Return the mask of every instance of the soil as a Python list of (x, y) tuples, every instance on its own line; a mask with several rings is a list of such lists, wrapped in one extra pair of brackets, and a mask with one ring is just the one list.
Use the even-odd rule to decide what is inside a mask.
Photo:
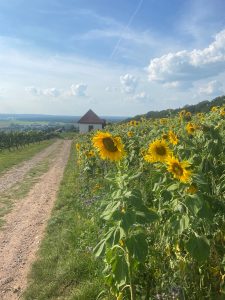
[(0, 232), (0, 300), (11, 300), (20, 299), (23, 292), (26, 287), (27, 281), (27, 276), (31, 266), (35, 259), (35, 256), (42, 238), (56, 198), (60, 182), (63, 176), (65, 166), (68, 160), (72, 141), (66, 140), (62, 142), (58, 141), (37, 155), (32, 159), (8, 171), (7, 174), (0, 178), (6, 181), (3, 185), (1, 180), (0, 190), (4, 186), (4, 190), (8, 189), (17, 182), (21, 181), (29, 170), (45, 157), (49, 155), (54, 149), (60, 145), (59, 150), (54, 158), (48, 171), (40, 177), (40, 179), (32, 188), (27, 196), (23, 199), (16, 202), (11, 212), (5, 218), (6, 224)]

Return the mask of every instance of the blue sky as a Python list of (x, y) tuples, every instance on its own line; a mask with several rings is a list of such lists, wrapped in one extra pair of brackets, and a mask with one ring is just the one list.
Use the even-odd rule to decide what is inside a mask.
[(38, 113), (76, 115), (81, 115), (91, 108), (101, 115), (136, 115), (152, 110), (180, 107), (224, 94), (225, 64), (225, 0), (122, 0), (20, 0), (0, 1), (0, 113)]

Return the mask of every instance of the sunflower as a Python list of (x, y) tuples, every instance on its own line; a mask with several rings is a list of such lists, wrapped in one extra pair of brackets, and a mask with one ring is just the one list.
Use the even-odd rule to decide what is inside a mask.
[(138, 121), (134, 120), (131, 120), (129, 123), (130, 126), (137, 126), (138, 125)]
[(76, 143), (76, 150), (79, 151), (81, 147), (82, 146), (78, 143)]
[(172, 173), (174, 177), (184, 183), (188, 183), (190, 181), (191, 171), (187, 169), (190, 165), (191, 164), (187, 161), (180, 162), (178, 159), (172, 156), (170, 156), (167, 160), (167, 170), (171, 173)]
[(164, 133), (162, 135), (162, 139), (164, 140), (168, 140), (169, 137), (168, 134)]
[(197, 113), (197, 117), (201, 119), (204, 118), (204, 113)]
[(165, 162), (169, 155), (171, 155), (171, 151), (168, 146), (165, 140), (155, 140), (153, 143), (149, 144), (149, 147), (147, 153), (144, 157), (145, 160), (149, 162)]
[(186, 112), (184, 116), (185, 119), (187, 120), (191, 120), (191, 116), (192, 116), (191, 112)]
[(88, 151), (86, 152), (86, 156), (89, 158), (94, 156), (95, 154), (93, 150)]
[(218, 106), (215, 106), (211, 107), (211, 109), (212, 112), (216, 112), (220, 109), (219, 108)]
[(220, 116), (224, 117), (225, 115), (225, 108), (223, 106), (220, 111)]
[(162, 125), (165, 125), (167, 122), (168, 121), (167, 118), (163, 118), (159, 119), (159, 123)]
[(186, 130), (189, 135), (193, 135), (195, 132), (197, 128), (198, 127), (194, 124), (190, 122), (186, 125)]
[(177, 136), (174, 132), (170, 130), (168, 136), (169, 136), (169, 140), (171, 144), (176, 145), (177, 145), (178, 141), (179, 141)]
[(133, 132), (132, 131), (128, 131), (127, 133), (128, 137), (132, 137), (133, 136)]
[(190, 194), (196, 194), (198, 190), (196, 186), (196, 185), (193, 184), (189, 186), (186, 190), (187, 193)]
[(182, 118), (185, 116), (186, 112), (186, 110), (181, 110), (179, 113), (179, 117)]
[(100, 157), (104, 160), (108, 159), (112, 161), (117, 161), (123, 158), (124, 154), (125, 156), (124, 146), (122, 142), (120, 137), (116, 137), (112, 136), (109, 132), (104, 132), (98, 131), (92, 140), (94, 146), (99, 152)]

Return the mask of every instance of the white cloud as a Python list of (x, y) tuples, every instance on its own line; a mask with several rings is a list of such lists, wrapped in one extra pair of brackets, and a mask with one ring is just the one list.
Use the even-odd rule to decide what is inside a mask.
[(215, 96), (221, 95), (224, 92), (223, 85), (222, 83), (216, 80), (213, 80), (199, 87), (198, 92), (200, 95)]
[(25, 90), (27, 93), (33, 96), (44, 96), (55, 97), (59, 97), (61, 95), (61, 91), (60, 90), (56, 88), (52, 88), (42, 89), (32, 86), (28, 87), (26, 87)]
[(225, 29), (216, 35), (214, 41), (208, 47), (199, 50), (195, 49), (190, 51), (185, 50), (173, 53), (169, 53), (158, 58), (152, 59), (148, 67), (148, 76), (150, 81), (155, 81), (163, 83), (169, 83), (175, 85), (183, 81), (193, 81), (202, 79), (217, 75), (225, 71)]
[(122, 76), (120, 76), (120, 82), (122, 86), (122, 91), (128, 94), (132, 94), (134, 93), (136, 89), (138, 84), (138, 80), (137, 77), (134, 76), (130, 74), (126, 74)]
[(61, 95), (61, 91), (59, 89), (55, 88), (49, 88), (45, 89), (42, 91), (43, 95), (53, 97), (59, 97)]
[(86, 94), (87, 88), (88, 86), (86, 84), (80, 83), (78, 84), (72, 84), (71, 87), (71, 91), (70, 95), (80, 97), (85, 97), (88, 95)]
[(33, 86), (29, 86), (31, 87), (25, 87), (25, 91), (29, 94), (33, 96), (40, 96), (42, 94), (40, 89), (37, 88)]

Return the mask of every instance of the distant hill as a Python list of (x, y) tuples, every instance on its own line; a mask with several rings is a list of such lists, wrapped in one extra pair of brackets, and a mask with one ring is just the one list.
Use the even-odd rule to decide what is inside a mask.
[[(8, 120), (12, 121), (16, 120), (18, 121), (37, 122), (46, 122), (53, 123), (51, 122), (58, 123), (75, 123), (82, 117), (80, 116), (64, 116), (37, 114), (0, 114), (0, 120)], [(127, 117), (107, 116), (99, 116), (104, 119), (108, 122), (112, 122), (112, 123), (121, 121), (127, 118)]]
[(194, 105), (185, 105), (184, 107), (175, 109), (168, 109), (160, 111), (149, 111), (148, 113), (141, 115), (136, 115), (135, 117), (127, 119), (124, 121), (134, 120), (138, 120), (142, 117), (155, 119), (158, 118), (164, 118), (169, 116), (173, 116), (180, 112), (180, 111), (184, 109), (192, 113), (193, 114), (201, 112), (209, 112), (212, 106), (221, 106), (225, 104), (225, 96), (220, 96), (210, 101), (206, 100)]

